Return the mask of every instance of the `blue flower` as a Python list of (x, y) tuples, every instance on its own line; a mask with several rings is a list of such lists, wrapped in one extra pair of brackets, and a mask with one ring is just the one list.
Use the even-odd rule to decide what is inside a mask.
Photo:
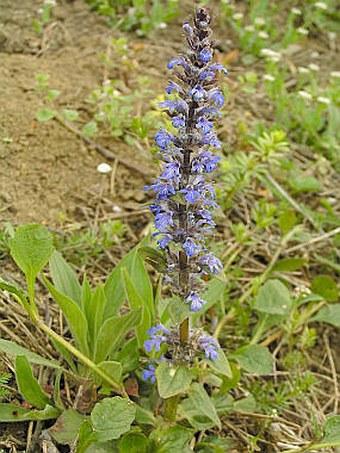
[(155, 228), (162, 232), (166, 231), (167, 227), (169, 226), (173, 226), (174, 224), (172, 217), (173, 217), (173, 212), (169, 211), (165, 211), (167, 212), (161, 212), (156, 214), (155, 219)]
[(174, 91), (179, 92), (181, 91), (181, 87), (176, 83), (172, 81), (170, 81), (166, 88), (166, 90), (167, 94), (171, 94)]
[(206, 97), (207, 93), (202, 86), (198, 85), (197, 85), (191, 90), (190, 90), (189, 94), (196, 102), (200, 102), (201, 101)]
[(206, 301), (199, 297), (198, 293), (195, 291), (191, 291), (189, 295), (187, 296), (186, 301), (188, 303), (190, 303), (190, 311), (197, 312), (201, 310), (204, 304), (206, 304)]
[(228, 73), (228, 69), (226, 68), (222, 65), (218, 63), (213, 63), (210, 65), (210, 69), (214, 71), (223, 72), (226, 76)]
[(202, 197), (202, 195), (201, 191), (191, 186), (188, 186), (187, 188), (180, 190), (180, 194), (181, 193), (185, 194), (185, 200), (190, 203), (192, 204), (194, 203)]
[(175, 128), (184, 127), (186, 124), (184, 116), (180, 115), (180, 116), (173, 117), (172, 122), (172, 123)]
[(145, 381), (149, 380), (153, 383), (157, 382), (156, 381), (155, 368), (153, 365), (149, 365), (148, 369), (143, 370), (142, 373), (142, 377)]
[(199, 57), (200, 55), (200, 60), (205, 63), (209, 63), (212, 57), (212, 50), (208, 48), (205, 48), (200, 52)]
[(201, 247), (195, 243), (195, 242), (192, 238), (188, 237), (182, 245), (182, 247), (185, 251), (187, 256), (190, 257), (192, 256), (201, 249)]
[(190, 26), (188, 22), (184, 22), (183, 25), (183, 29), (187, 35), (191, 37), (192, 35), (193, 37), (193, 30), (191, 26)]
[(157, 242), (159, 246), (161, 249), (165, 249), (169, 243), (173, 238), (170, 234), (164, 234)]
[[(157, 195), (157, 200), (163, 200), (167, 198), (168, 196), (175, 195), (176, 192), (174, 187), (168, 182), (163, 182), (159, 180), (157, 180), (150, 186), (145, 186), (146, 191), (147, 190), (153, 190)], [(156, 208), (153, 208), (154, 213), (156, 210)]]
[(216, 106), (216, 107), (221, 108), (224, 104), (224, 97), (222, 93), (219, 89), (220, 88), (212, 88), (208, 93), (208, 99), (213, 101)]
[(198, 345), (199, 349), (204, 350), (205, 354), (205, 357), (214, 361), (217, 360), (217, 359), (219, 355), (218, 351), (220, 347), (218, 343), (214, 338), (206, 336), (201, 336), (198, 341)]
[(203, 266), (207, 266), (212, 274), (217, 274), (222, 270), (223, 266), (220, 260), (211, 253), (208, 253), (202, 256), (201, 257), (199, 263)]
[(150, 328), (147, 332), (147, 334), (152, 338), (145, 340), (144, 344), (144, 348), (147, 352), (151, 352), (154, 347), (156, 351), (159, 352), (162, 344), (168, 342), (168, 338), (166, 335), (170, 336), (170, 331), (160, 324), (158, 325)]
[(169, 68), (167, 69), (172, 69), (177, 65), (184, 66), (182, 67), (187, 67), (188, 65), (188, 64), (183, 57), (178, 57), (180, 58), (175, 58), (170, 61), (167, 66)]
[(202, 130), (203, 134), (206, 134), (210, 132), (213, 127), (213, 123), (212, 122), (207, 120), (205, 117), (201, 116), (198, 120), (196, 124), (196, 128)]
[(171, 134), (167, 131), (164, 129), (160, 129), (155, 135), (155, 140), (158, 146), (162, 149), (164, 149), (170, 146), (171, 146), (173, 138), (172, 134)]
[(202, 142), (204, 144), (209, 145), (213, 147), (221, 148), (221, 143), (217, 138), (215, 134), (216, 133), (211, 132), (210, 133), (203, 135)]
[(219, 161), (221, 160), (220, 156), (216, 156), (214, 155), (209, 151), (204, 151), (198, 155), (198, 158), (200, 158), (202, 163), (204, 166), (207, 173), (209, 173), (216, 169)]
[(180, 166), (178, 162), (171, 162), (163, 165), (163, 171), (161, 177), (167, 180), (175, 179), (179, 177), (180, 175)]
[(184, 113), (188, 111), (188, 106), (186, 102), (182, 100), (166, 100), (164, 101), (159, 103), (160, 108), (161, 107), (166, 108), (169, 110), (170, 114), (172, 114), (176, 111), (179, 113)]

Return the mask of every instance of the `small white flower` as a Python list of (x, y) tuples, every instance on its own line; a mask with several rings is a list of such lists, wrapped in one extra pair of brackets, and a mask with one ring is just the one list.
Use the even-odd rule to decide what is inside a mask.
[(42, 9), (44, 8), (39, 8), (37, 11), (38, 14), (42, 14), (44, 10)]
[(121, 213), (122, 211), (122, 210), (119, 206), (115, 205), (113, 205), (112, 208), (113, 212), (117, 213)]
[(229, 0), (221, 0), (221, 3), (226, 4), (230, 3), (229, 2)]
[(258, 34), (258, 36), (262, 39), (268, 39), (269, 37), (268, 33), (267, 33), (264, 31), (260, 31)]
[(273, 77), (273, 76), (269, 74), (265, 74), (263, 77), (264, 80), (266, 81), (273, 82), (275, 81), (275, 77)]
[(335, 41), (337, 37), (337, 33), (335, 32), (330, 31), (329, 33), (328, 31), (328, 36), (330, 41)]
[(102, 163), (97, 166), (97, 171), (102, 174), (106, 174), (112, 171), (112, 167), (108, 164), (106, 163)]
[(261, 26), (265, 25), (266, 22), (264, 18), (260, 17), (256, 17), (258, 18), (255, 18), (254, 23), (257, 25)]
[(120, 91), (115, 89), (116, 90), (113, 90), (114, 97), (115, 96), (121, 96), (121, 92)]
[(165, 29), (169, 26), (164, 22), (160, 22), (162, 23), (159, 23), (158, 28), (161, 29)]
[(329, 105), (331, 104), (331, 100), (328, 98), (322, 96), (318, 96), (320, 97), (317, 97), (317, 101), (323, 104)]
[(47, 5), (52, 5), (50, 6), (55, 7), (57, 4), (56, 0), (44, 0), (44, 4)]
[(313, 53), (312, 51), (310, 55), (312, 59), (315, 59), (319, 57), (320, 56), (319, 52), (315, 51)]
[(304, 99), (308, 100), (312, 100), (313, 98), (311, 94), (305, 91), (301, 90), (299, 92), (298, 90), (298, 95)]
[(249, 32), (253, 32), (255, 31), (255, 27), (253, 25), (249, 25), (245, 27), (245, 30)]
[(298, 33), (302, 35), (307, 36), (309, 33), (310, 32), (306, 29), (302, 27), (299, 27), (297, 30)]
[(330, 73), (330, 77), (336, 78), (340, 78), (340, 71), (333, 71)]
[(271, 49), (268, 49), (264, 48), (266, 49), (261, 49), (260, 54), (262, 56), (274, 62), (278, 62), (281, 58), (281, 54)]
[(105, 79), (103, 83), (104, 86), (107, 86), (111, 84), (111, 80), (109, 79)]
[(233, 18), (233, 19), (237, 21), (242, 19), (243, 17), (243, 13), (239, 12), (240, 13), (236, 13), (232, 16)]
[(328, 9), (328, 5), (324, 2), (317, 2), (313, 5), (317, 8), (322, 10), (326, 10)]
[(312, 63), (308, 65), (309, 69), (313, 71), (317, 72), (321, 69), (320, 68), (317, 64)]
[(297, 70), (300, 74), (306, 74), (310, 72), (310, 70), (308, 68), (304, 67), (298, 67)]
[(301, 15), (302, 13), (302, 12), (299, 8), (293, 7), (291, 10), (292, 13), (296, 15)]

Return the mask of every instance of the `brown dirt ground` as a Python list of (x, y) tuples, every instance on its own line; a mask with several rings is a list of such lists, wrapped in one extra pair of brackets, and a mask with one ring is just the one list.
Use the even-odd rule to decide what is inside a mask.
[[(62, 221), (75, 219), (79, 213), (79, 205), (88, 205), (90, 192), (97, 192), (101, 184), (101, 176), (96, 169), (97, 165), (106, 160), (94, 150), (88, 147), (74, 135), (55, 122), (39, 123), (33, 118), (41, 106), (41, 102), (35, 92), (35, 74), (44, 72), (50, 74), (50, 87), (61, 91), (62, 108), (82, 109), (80, 103), (102, 81), (103, 65), (98, 56), (98, 50), (104, 50), (110, 33), (104, 19), (93, 13), (83, 1), (64, 2), (56, 8), (54, 25), (47, 29), (42, 41), (35, 33), (32, 27), (32, 18), (36, 16), (41, 2), (34, 0), (22, 0), (19, 7), (14, 8), (12, 0), (1, 0), (0, 21), (3, 25), (0, 32), (0, 157), (2, 162), (0, 169), (0, 222), (10, 221), (16, 224), (30, 222), (41, 222), (51, 225), (57, 225)], [(144, 184), (143, 180), (120, 165), (117, 172), (115, 196), (111, 202), (122, 204), (142, 200), (143, 196), (140, 190)], [(107, 145), (116, 155), (147, 168), (144, 160), (139, 160), (135, 150), (120, 143), (118, 147), (110, 140)], [(10, 138), (12, 143), (4, 143), (3, 138)]]

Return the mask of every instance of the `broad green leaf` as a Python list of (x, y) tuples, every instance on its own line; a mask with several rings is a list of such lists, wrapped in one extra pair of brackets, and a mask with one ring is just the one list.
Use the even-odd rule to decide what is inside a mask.
[(59, 410), (53, 407), (48, 405), (42, 410), (34, 410), (11, 404), (4, 403), (0, 403), (0, 422), (5, 423), (13, 422), (16, 423), (21, 421), (25, 421), (34, 420), (32, 421), (41, 420), (45, 420), (57, 418), (60, 414)]
[(313, 278), (311, 288), (313, 292), (323, 297), (327, 302), (333, 302), (338, 300), (339, 294), (338, 288), (336, 283), (330, 276), (326, 275), (319, 275)]
[(189, 443), (192, 438), (194, 434), (194, 430), (181, 426), (173, 426), (166, 429), (156, 429), (151, 432), (149, 436), (149, 440), (157, 445), (156, 449), (157, 453), (189, 453), (193, 450), (189, 447)]
[(287, 180), (288, 183), (293, 190), (293, 191), (297, 193), (313, 191), (317, 191), (322, 189), (322, 185), (319, 180), (314, 177), (310, 175), (307, 175), (301, 172), (292, 172)]
[(129, 331), (136, 327), (141, 322), (142, 309), (141, 308), (132, 311), (122, 316), (115, 316), (105, 321), (101, 327), (97, 338), (94, 356), (95, 363), (104, 361), (111, 353), (118, 349)]
[(318, 450), (323, 447), (329, 447), (340, 446), (340, 415), (336, 415), (327, 419), (323, 427), (323, 431), (324, 435), (323, 439), (317, 445)]
[(166, 399), (184, 392), (188, 389), (190, 385), (192, 380), (192, 376), (189, 369), (185, 366), (181, 366), (169, 364), (168, 362), (164, 361), (159, 364), (156, 370), (157, 384), (159, 394), (162, 398)]
[(118, 439), (123, 434), (129, 431), (131, 425), (135, 418), (136, 410), (135, 405), (129, 400), (117, 396), (113, 398), (106, 398), (96, 404), (91, 414), (91, 421), (94, 431), (91, 436), (98, 442), (102, 442), (113, 439)]
[(82, 131), (83, 135), (88, 138), (90, 138), (94, 136), (98, 131), (98, 127), (96, 122), (94, 121), (90, 121), (83, 126)]
[(166, 325), (170, 318), (173, 324), (179, 324), (186, 318), (193, 314), (190, 312), (188, 304), (184, 304), (182, 300), (177, 296), (169, 298), (160, 300), (157, 307), (160, 318), (162, 324)]
[(292, 230), (296, 223), (297, 219), (295, 211), (288, 209), (290, 210), (286, 210), (279, 215), (278, 222), (280, 230), (285, 234)]
[(111, 358), (120, 362), (123, 368), (123, 373), (134, 371), (138, 367), (140, 354), (139, 353), (137, 338), (135, 336), (129, 340), (125, 342), (120, 350), (114, 354), (111, 354)]
[(77, 111), (68, 109), (64, 109), (62, 112), (62, 116), (63, 116), (65, 120), (70, 121), (74, 121), (78, 119), (79, 115)]
[(255, 345), (250, 345), (244, 346), (238, 349), (232, 356), (239, 364), (243, 369), (250, 373), (254, 373), (264, 375), (272, 373), (273, 369), (273, 358), (267, 347), (262, 346), (253, 344)]
[(246, 412), (256, 412), (257, 408), (257, 403), (253, 395), (250, 395), (246, 397), (241, 399), (234, 402), (234, 409), (235, 411)]
[(305, 259), (301, 258), (287, 258), (281, 260), (276, 263), (272, 269), (272, 271), (287, 272), (295, 271), (295, 270), (299, 269), (309, 262)]
[(21, 226), (16, 229), (14, 237), (11, 242), (11, 255), (18, 266), (24, 273), (26, 277), (29, 295), (33, 298), (34, 296), (34, 285), (37, 274), (42, 270), (47, 263), (54, 249), (52, 237), (47, 228), (41, 225), (35, 224), (28, 224), (30, 225)]
[(211, 399), (217, 412), (217, 413), (220, 417), (229, 413), (232, 412), (234, 403), (234, 399), (233, 398), (230, 394), (226, 393), (218, 393), (212, 395)]
[(164, 272), (167, 268), (166, 259), (165, 261), (164, 253), (161, 252), (149, 246), (145, 246), (138, 249), (138, 253), (141, 255), (145, 262), (146, 262), (159, 272)]
[(143, 346), (144, 342), (147, 338), (147, 332), (154, 323), (154, 315), (153, 300), (143, 300), (139, 295), (133, 281), (130, 277), (125, 268), (123, 268), (122, 271), (124, 286), (126, 293), (127, 300), (131, 309), (136, 309), (140, 307), (142, 310), (142, 318), (141, 322), (137, 328), (136, 326), (136, 334), (140, 348)]
[[(196, 443), (195, 448), (196, 448), (203, 453), (225, 453), (229, 451), (237, 451), (233, 447), (235, 442), (230, 438), (223, 437), (219, 436), (207, 436), (203, 440)], [(207, 447), (207, 450), (204, 448)]]
[(254, 302), (254, 309), (266, 314), (283, 315), (288, 315), (290, 311), (292, 305), (292, 301), (288, 290), (285, 285), (278, 280), (269, 280), (260, 288)]
[(47, 108), (43, 107), (45, 108), (41, 108), (37, 113), (35, 117), (39, 122), (45, 122), (52, 119), (56, 117), (57, 113), (55, 110)]
[(321, 308), (314, 317), (310, 319), (310, 321), (314, 321), (325, 322), (332, 325), (336, 327), (340, 327), (340, 304), (337, 304), (333, 305), (327, 305)]
[(104, 314), (104, 320), (117, 314), (126, 298), (121, 269), (125, 268), (129, 275), (133, 277), (133, 281), (137, 291), (142, 300), (147, 302), (147, 306), (153, 306), (153, 291), (149, 276), (146, 270), (142, 259), (138, 252), (139, 247), (147, 244), (147, 238), (129, 252), (118, 264), (108, 278), (105, 284), (105, 291), (108, 302)]
[(31, 367), (27, 358), (23, 355), (18, 355), (15, 360), (15, 372), (17, 384), (21, 394), (28, 402), (39, 409), (44, 409), (50, 402), (48, 395), (44, 392), (36, 379), (33, 374)]
[(43, 366), (45, 366), (57, 369), (63, 369), (60, 365), (56, 360), (52, 360), (46, 359), (35, 353), (19, 345), (14, 342), (8, 340), (0, 339), (0, 351), (1, 351), (10, 356), (15, 357), (19, 355), (24, 355), (28, 360), (31, 363)]
[(86, 319), (83, 313), (79, 307), (76, 302), (60, 292), (50, 283), (46, 277), (42, 276), (44, 283), (48, 289), (54, 299), (60, 308), (67, 321), (69, 328), (78, 348), (87, 355), (89, 351), (88, 350), (87, 336), (88, 330)]
[(149, 442), (147, 437), (143, 434), (139, 432), (131, 432), (124, 435), (120, 440), (118, 446), (119, 453), (146, 453)]
[(221, 430), (221, 422), (214, 405), (203, 386), (197, 383), (193, 383), (188, 398), (182, 401), (179, 407), (179, 413), (182, 417), (186, 418), (193, 427), (199, 430), (204, 430), (216, 426)]
[(50, 101), (51, 101), (57, 98), (60, 94), (61, 93), (60, 90), (52, 89), (50, 90), (48, 90), (45, 96), (46, 99)]
[(69, 409), (63, 412), (51, 428), (48, 429), (48, 431), (55, 441), (62, 445), (69, 444), (73, 444), (77, 438), (79, 429), (81, 425), (87, 417), (79, 413), (73, 409)]
[(136, 406), (136, 416), (135, 418), (137, 423), (140, 424), (154, 425), (155, 423), (155, 418), (153, 412), (147, 410), (137, 405)]
[(56, 251), (54, 251), (49, 261), (52, 279), (55, 287), (59, 291), (67, 296), (76, 302), (79, 306), (81, 302), (81, 288), (79, 283), (75, 271), (71, 267), (64, 259), (60, 253)]
[(119, 362), (113, 361), (102, 361), (104, 362), (100, 362), (97, 366), (102, 370), (109, 376), (117, 382), (121, 382), (122, 378), (122, 366)]
[(212, 369), (218, 373), (230, 378), (232, 377), (232, 372), (227, 358), (222, 349), (219, 349), (219, 354), (217, 359), (215, 360), (207, 360), (207, 362)]
[(194, 324), (209, 308), (210, 308), (218, 302), (220, 301), (223, 296), (223, 293), (226, 287), (226, 281), (222, 280), (219, 278), (213, 278), (209, 283), (208, 289), (202, 294), (202, 298), (207, 302), (200, 311), (191, 315)]

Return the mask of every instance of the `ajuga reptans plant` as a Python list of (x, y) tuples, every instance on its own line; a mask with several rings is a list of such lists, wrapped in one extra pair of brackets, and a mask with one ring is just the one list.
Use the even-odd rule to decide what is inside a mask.
[[(202, 277), (207, 274), (216, 274), (223, 268), (220, 260), (211, 253), (207, 247), (207, 239), (212, 236), (215, 225), (212, 215), (212, 210), (217, 207), (215, 193), (210, 175), (217, 167), (220, 157), (214, 154), (214, 149), (222, 148), (214, 129), (214, 120), (220, 116), (219, 109), (224, 105), (224, 97), (220, 89), (215, 86), (219, 73), (228, 73), (221, 64), (212, 61), (213, 55), (209, 11), (204, 8), (197, 8), (192, 26), (185, 21), (183, 28), (186, 37), (187, 51), (168, 63), (168, 69), (172, 71), (172, 79), (167, 86), (168, 99), (159, 104), (171, 118), (172, 125), (171, 130), (161, 129), (154, 136), (159, 149), (160, 158), (163, 162), (161, 175), (147, 188), (155, 193), (155, 201), (150, 208), (155, 216), (155, 224), (158, 246), (165, 251), (167, 263), (164, 280), (170, 284), (173, 293), (181, 298), (189, 307), (192, 312), (199, 312), (206, 302), (201, 295), (204, 285)], [(206, 358), (217, 360), (219, 348), (217, 341), (199, 332), (191, 331), (187, 317), (175, 332), (160, 325), (151, 328), (149, 332), (150, 339), (145, 342), (146, 351), (161, 351), (164, 343), (169, 356), (174, 360), (181, 357), (191, 361), (197, 350), (204, 352)], [(154, 381), (154, 365), (150, 365), (148, 370), (144, 370), (144, 377)]]

